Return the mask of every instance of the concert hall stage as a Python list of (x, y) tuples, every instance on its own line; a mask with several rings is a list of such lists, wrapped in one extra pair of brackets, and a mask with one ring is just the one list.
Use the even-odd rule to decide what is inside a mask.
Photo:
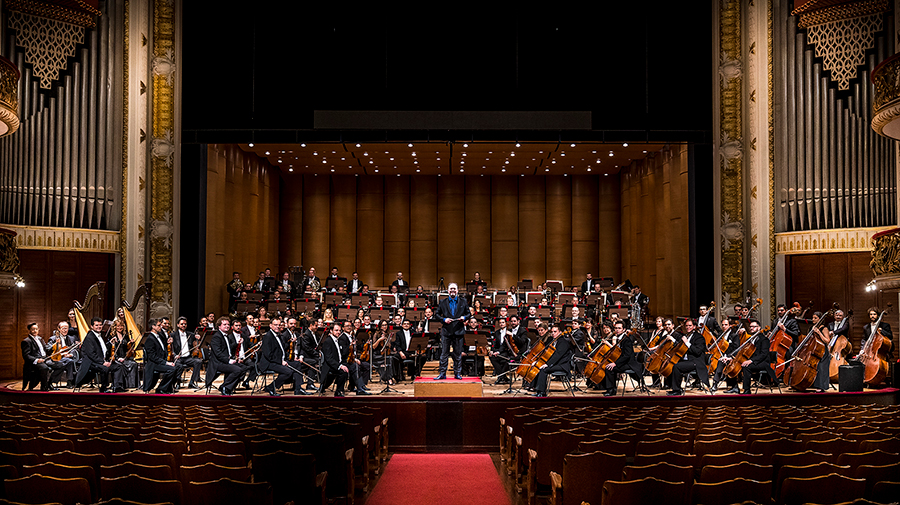
[[(95, 389), (85, 389), (77, 393), (66, 390), (51, 392), (21, 392), (21, 380), (0, 382), (0, 403), (40, 402), (48, 405), (57, 404), (98, 404), (125, 405), (135, 403), (181, 405), (261, 404), (283, 404), (287, 402), (320, 406), (325, 405), (349, 406), (368, 405), (381, 409), (384, 416), (389, 418), (391, 450), (401, 452), (479, 452), (496, 451), (498, 447), (498, 420), (508, 407), (523, 405), (553, 405), (577, 407), (592, 405), (648, 407), (658, 405), (676, 406), (693, 405), (708, 407), (720, 405), (760, 405), (765, 406), (788, 405), (802, 406), (879, 404), (892, 405), (900, 403), (900, 390), (894, 388), (870, 389), (857, 393), (831, 393), (765, 392), (761, 388), (758, 394), (742, 395), (718, 393), (714, 395), (691, 391), (685, 396), (667, 396), (664, 391), (651, 394), (628, 393), (614, 397), (605, 397), (598, 391), (578, 392), (574, 396), (558, 389), (552, 389), (548, 398), (538, 398), (521, 394), (501, 394), (505, 387), (484, 382), (484, 397), (414, 397), (412, 383), (401, 383), (397, 388), (404, 393), (364, 396), (349, 395), (343, 398), (328, 396), (294, 396), (289, 393), (277, 398), (243, 391), (231, 397), (220, 396), (215, 390), (209, 395), (185, 391), (172, 395), (133, 393), (101, 394)], [(372, 392), (378, 393), (378, 384), (372, 384)]]

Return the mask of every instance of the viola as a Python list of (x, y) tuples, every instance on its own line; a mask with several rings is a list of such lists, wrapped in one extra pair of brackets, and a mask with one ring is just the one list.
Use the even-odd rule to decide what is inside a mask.
[(871, 385), (879, 384), (886, 378), (888, 370), (887, 356), (892, 347), (892, 341), (881, 333), (880, 325), (883, 318), (887, 311), (883, 311), (875, 323), (876, 331), (872, 333), (860, 351), (858, 360), (865, 365), (864, 378), (864, 382)]
[(827, 353), (828, 340), (820, 331), (826, 319), (833, 316), (835, 309), (831, 309), (812, 327), (806, 336), (797, 347), (791, 361), (784, 370), (784, 382), (799, 391), (803, 391), (813, 384), (816, 378), (818, 364)]

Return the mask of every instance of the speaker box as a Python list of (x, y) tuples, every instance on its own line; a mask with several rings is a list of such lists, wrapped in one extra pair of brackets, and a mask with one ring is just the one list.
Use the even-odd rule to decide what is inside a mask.
[(861, 364), (839, 365), (839, 375), (838, 380), (840, 392), (859, 392), (863, 391), (863, 382), (865, 367)]

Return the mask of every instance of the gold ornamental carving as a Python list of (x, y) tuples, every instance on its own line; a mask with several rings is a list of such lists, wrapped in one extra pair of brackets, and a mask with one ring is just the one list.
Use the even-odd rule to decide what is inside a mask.
[(870, 267), (876, 277), (888, 274), (900, 274), (900, 228), (894, 228), (877, 234), (872, 237), (872, 254), (873, 258), (870, 263)]
[(20, 77), (20, 73), (16, 66), (9, 60), (0, 56), (0, 136), (11, 135), (17, 131), (20, 125), (18, 110), (18, 86)]
[(874, 87), (873, 106), (873, 117), (871, 123), (873, 130), (879, 134), (897, 139), (900, 134), (900, 125), (893, 124), (900, 116), (900, 53), (897, 53), (880, 63), (873, 71), (871, 78)]

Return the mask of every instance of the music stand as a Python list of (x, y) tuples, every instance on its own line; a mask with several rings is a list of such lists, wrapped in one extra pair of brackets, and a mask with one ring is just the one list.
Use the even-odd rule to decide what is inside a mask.
[[(408, 346), (408, 351), (416, 353), (413, 356), (416, 369), (416, 377), (419, 377), (421, 372), (420, 368), (419, 357), (424, 358), (426, 350), (429, 344), (430, 338), (430, 333), (413, 333)], [(424, 360), (422, 360), (422, 364), (424, 365)]]
[(449, 293), (447, 292), (441, 292), (436, 294), (436, 304), (439, 305), (441, 301), (442, 301), (447, 298), (449, 298)]
[(247, 299), (249, 302), (253, 302), (258, 303), (263, 301), (265, 297), (262, 293), (252, 293), (248, 292), (247, 295)]
[(526, 304), (532, 304), (539, 303), (544, 295), (542, 291), (526, 291)]
[(575, 304), (577, 299), (576, 293), (572, 292), (560, 292), (558, 295), (557, 304), (562, 305), (571, 304)]
[(371, 301), (368, 295), (361, 295), (355, 294), (351, 296), (351, 305), (361, 307), (365, 307), (369, 305)]
[(608, 314), (608, 319), (612, 319), (612, 314), (617, 314), (618, 319), (624, 321), (629, 317), (629, 307), (610, 307)]
[(344, 299), (343, 295), (339, 294), (325, 294), (324, 298), (324, 302), (326, 307), (337, 306), (344, 304)]
[(339, 306), (336, 319), (344, 321), (344, 320), (348, 320), (352, 321), (356, 316), (357, 308), (355, 307)]
[(247, 302), (237, 302), (235, 312), (239, 314), (244, 314), (256, 312), (258, 309), (257, 303)]
[(424, 318), (424, 310), (420, 310), (416, 308), (417, 309), (406, 309), (406, 318), (412, 322), (417, 322)]
[(517, 282), (517, 290), (520, 291), (528, 291), (533, 289), (533, 280), (531, 279), (524, 279), (521, 281)]
[(467, 283), (466, 284), (466, 292), (470, 294), (476, 293), (477, 289), (478, 283), (473, 282), (469, 282)]
[(578, 307), (580, 310), (581, 317), (584, 317), (586, 314), (587, 307), (583, 305), (563, 305), (562, 316), (564, 318), (572, 318), (571, 314), (573, 307)]
[(537, 314), (539, 318), (544, 319), (550, 319), (552, 316), (552, 311), (551, 307), (547, 306), (538, 306), (537, 309)]
[(427, 295), (411, 295), (407, 296), (407, 300), (412, 299), (416, 305), (416, 309), (423, 309), (427, 306), (428, 302)]
[(610, 291), (607, 300), (607, 304), (611, 306), (630, 306), (630, 292), (620, 291)]
[(347, 286), (347, 279), (342, 277), (335, 278), (327, 277), (325, 284), (325, 288), (329, 290), (333, 289), (337, 289), (342, 286)]
[(370, 309), (368, 314), (373, 321), (378, 320), (380, 321), (390, 319), (391, 315), (391, 311), (385, 307), (381, 309)]
[(315, 300), (309, 299), (298, 299), (294, 301), (294, 307), (295, 313), (304, 314), (310, 312), (314, 312), (316, 309), (316, 304)]
[(429, 323), (429, 333), (435, 334), (438, 341), (440, 341), (440, 336), (441, 330), (443, 326), (443, 321), (433, 321)]
[(558, 280), (547, 280), (546, 283), (547, 288), (554, 292), (558, 292), (563, 290), (563, 282)]
[(286, 311), (288, 307), (288, 302), (284, 301), (280, 301), (276, 302), (275, 301), (271, 301), (266, 304), (268, 313), (282, 313)]
[[(405, 394), (404, 392), (392, 388), (389, 382), (384, 380), (383, 375), (384, 374), (380, 374), (381, 380), (385, 387), (378, 394), (382, 394), (390, 392), (396, 393)], [(382, 367), (390, 367), (393, 372), (393, 360), (395, 359), (394, 355), (389, 353), (384, 356)]]
[(488, 308), (492, 305), (489, 302), (487, 297), (483, 294), (479, 295), (476, 295), (473, 297), (472, 304), (474, 306), (475, 301), (481, 301), (482, 307), (483, 308)]
[(586, 305), (593, 306), (599, 305), (599, 304), (603, 303), (604, 297), (604, 293), (599, 293), (597, 294), (591, 294), (587, 295), (586, 300)]
[(396, 306), (398, 298), (396, 294), (390, 293), (380, 293), (379, 295), (382, 299), (385, 306)]

